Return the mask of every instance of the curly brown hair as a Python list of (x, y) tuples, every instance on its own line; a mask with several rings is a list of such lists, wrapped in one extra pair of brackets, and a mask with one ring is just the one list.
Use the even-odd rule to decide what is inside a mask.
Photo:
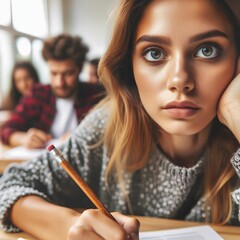
[(79, 68), (81, 69), (85, 61), (86, 57), (86, 55), (89, 50), (88, 45), (84, 44), (82, 38), (78, 36), (72, 36), (68, 34), (61, 34), (56, 36), (45, 40), (43, 45), (42, 54), (43, 58), (47, 61), (51, 59), (60, 61), (69, 59), (74, 61)]

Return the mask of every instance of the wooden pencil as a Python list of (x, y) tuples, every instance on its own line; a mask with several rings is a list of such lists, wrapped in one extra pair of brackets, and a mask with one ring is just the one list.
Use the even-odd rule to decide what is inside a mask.
[(117, 221), (116, 220), (102, 203), (95, 194), (92, 190), (77, 173), (69, 163), (67, 160), (65, 160), (62, 154), (54, 145), (51, 145), (47, 147), (47, 149), (57, 161), (69, 175), (81, 189), (87, 196), (90, 200), (96, 207), (96, 208), (101, 210), (110, 218), (115, 221)]

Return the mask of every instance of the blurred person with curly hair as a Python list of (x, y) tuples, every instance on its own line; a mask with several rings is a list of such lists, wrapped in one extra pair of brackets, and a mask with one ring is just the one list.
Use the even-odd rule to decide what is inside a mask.
[(65, 134), (70, 132), (75, 129), (78, 124), (93, 105), (97, 103), (101, 98), (103, 90), (101, 86), (97, 87), (87, 83), (80, 82), (79, 78), (88, 50), (88, 46), (84, 44), (82, 38), (78, 36), (73, 36), (66, 34), (61, 34), (45, 40), (42, 51), (43, 58), (48, 63), (50, 75), (50, 84), (46, 85), (39, 84), (33, 87), (32, 91), (28, 95), (24, 97), (18, 105), (8, 121), (1, 127), (1, 141), (5, 144), (12, 146), (22, 145), (28, 148), (40, 148), (45, 147), (47, 141), (53, 138), (59, 138)]

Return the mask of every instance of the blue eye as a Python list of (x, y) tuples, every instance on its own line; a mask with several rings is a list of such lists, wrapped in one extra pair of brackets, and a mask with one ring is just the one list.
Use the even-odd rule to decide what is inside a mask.
[(143, 54), (143, 57), (148, 61), (153, 62), (162, 61), (160, 60), (164, 59), (165, 55), (160, 49), (156, 48), (152, 48), (145, 50)]
[(219, 47), (212, 45), (205, 45), (201, 47), (197, 50), (197, 51), (195, 55), (200, 58), (211, 59), (213, 59), (217, 57), (218, 56), (219, 56), (221, 50), (220, 47)]

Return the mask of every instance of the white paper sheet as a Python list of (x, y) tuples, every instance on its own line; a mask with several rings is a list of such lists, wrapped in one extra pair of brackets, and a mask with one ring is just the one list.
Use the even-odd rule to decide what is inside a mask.
[(182, 228), (167, 230), (156, 231), (146, 232), (141, 232), (140, 235), (140, 240), (224, 240), (221, 236), (216, 233), (210, 226), (204, 225), (205, 226), (200, 226), (192, 227)]
[[(1, 154), (1, 158), (5, 160), (13, 160), (11, 159), (18, 160), (28, 160), (39, 156), (45, 152), (46, 152), (46, 149), (28, 149), (22, 146), (18, 146), (18, 147), (11, 148), (11, 149), (2, 153)], [(56, 139), (52, 139), (45, 145), (47, 146), (51, 144), (55, 145), (55, 147), (57, 147), (61, 146), (64, 142), (60, 140)]]

